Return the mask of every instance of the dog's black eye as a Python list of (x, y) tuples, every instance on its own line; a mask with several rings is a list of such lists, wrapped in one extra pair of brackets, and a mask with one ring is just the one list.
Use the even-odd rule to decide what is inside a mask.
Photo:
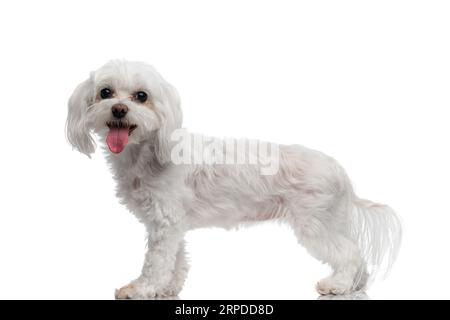
[(143, 92), (144, 91), (140, 91), (135, 94), (135, 96), (136, 100), (141, 101), (139, 102), (144, 103), (146, 100), (147, 102), (148, 97), (147, 93)]
[(109, 88), (105, 88), (100, 91), (100, 95), (102, 99), (107, 99), (112, 97), (112, 92)]

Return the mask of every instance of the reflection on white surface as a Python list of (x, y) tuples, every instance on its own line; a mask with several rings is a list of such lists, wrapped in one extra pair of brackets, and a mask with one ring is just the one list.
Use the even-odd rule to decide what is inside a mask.
[[(317, 300), (371, 300), (369, 296), (365, 292), (361, 291), (357, 291), (349, 294), (341, 295), (323, 295), (318, 297)], [(150, 299), (148, 300), (180, 300), (179, 296), (170, 296), (166, 297), (158, 297)]]
[(370, 300), (370, 297), (363, 291), (359, 291), (348, 294), (342, 295), (326, 295), (320, 296), (316, 299), (318, 300)]
[(166, 296), (164, 297), (158, 297), (147, 299), (150, 300), (180, 300), (180, 297), (178, 296)]

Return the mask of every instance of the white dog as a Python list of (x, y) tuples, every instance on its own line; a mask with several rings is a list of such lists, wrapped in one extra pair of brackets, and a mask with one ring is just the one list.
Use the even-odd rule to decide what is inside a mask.
[[(400, 244), (401, 230), (399, 220), (389, 207), (358, 198), (354, 193), (350, 182), (342, 167), (332, 158), (319, 152), (296, 145), (278, 146), (278, 171), (271, 175), (263, 175), (260, 171), (261, 165), (253, 163), (237, 164), (174, 163), (171, 154), (175, 144), (170, 135), (183, 124), (178, 92), (150, 66), (141, 62), (111, 61), (96, 71), (76, 88), (69, 101), (67, 124), (67, 136), (70, 143), (82, 153), (89, 155), (95, 151), (95, 143), (90, 133), (95, 133), (106, 143), (105, 148), (117, 185), (117, 197), (146, 226), (148, 234), (148, 247), (141, 275), (129, 284), (116, 291), (116, 298), (147, 298), (176, 295), (180, 292), (188, 272), (183, 239), (187, 230), (208, 226), (233, 227), (242, 223), (276, 219), (285, 221), (292, 227), (299, 242), (316, 258), (332, 267), (333, 273), (316, 284), (319, 294), (342, 294), (365, 288), (370, 275), (381, 268), (388, 269), (395, 258)], [(246, 150), (246, 156), (256, 156), (253, 151)]]

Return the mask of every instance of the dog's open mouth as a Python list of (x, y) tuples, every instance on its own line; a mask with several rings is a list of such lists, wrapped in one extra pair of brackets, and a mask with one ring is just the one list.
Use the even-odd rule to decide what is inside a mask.
[(118, 153), (122, 152), (128, 142), (128, 138), (131, 134), (137, 127), (137, 125), (128, 123), (127, 121), (109, 121), (105, 124), (109, 127), (109, 132), (106, 139), (107, 144), (111, 152), (118, 154)]

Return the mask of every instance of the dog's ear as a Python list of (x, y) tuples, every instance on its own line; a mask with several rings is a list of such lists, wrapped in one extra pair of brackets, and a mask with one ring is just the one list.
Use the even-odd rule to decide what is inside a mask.
[(171, 136), (174, 130), (181, 128), (183, 118), (181, 109), (179, 96), (177, 91), (170, 83), (165, 82), (161, 84), (161, 101), (164, 107), (160, 108), (161, 122), (162, 120), (161, 127), (158, 131), (157, 136), (157, 140), (155, 146), (156, 157), (161, 164), (170, 161), (171, 149), (172, 145)]
[(74, 148), (90, 157), (90, 154), (94, 152), (96, 147), (95, 143), (86, 124), (86, 115), (89, 107), (92, 103), (94, 98), (93, 77), (93, 73), (91, 73), (90, 77), (86, 80), (78, 85), (71, 96), (68, 103), (68, 114), (66, 124), (66, 135), (68, 140)]

